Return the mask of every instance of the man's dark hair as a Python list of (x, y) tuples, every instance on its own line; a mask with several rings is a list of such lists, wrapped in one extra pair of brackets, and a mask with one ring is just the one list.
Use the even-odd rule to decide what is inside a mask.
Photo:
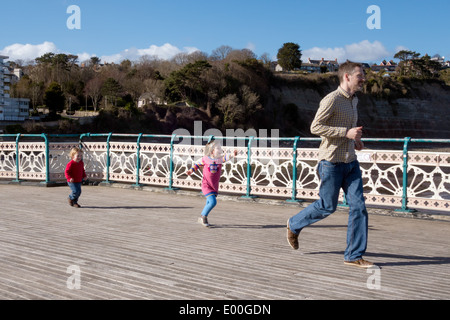
[(353, 73), (356, 67), (358, 67), (362, 68), (362, 64), (360, 63), (352, 62), (347, 60), (347, 61), (343, 63), (339, 66), (338, 75), (340, 82), (342, 83), (344, 79), (344, 76), (346, 73), (351, 74)]

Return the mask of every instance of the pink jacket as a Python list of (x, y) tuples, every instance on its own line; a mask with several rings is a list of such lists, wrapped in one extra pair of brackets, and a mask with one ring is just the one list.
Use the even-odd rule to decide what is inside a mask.
[(222, 164), (227, 161), (230, 160), (230, 156), (226, 155), (223, 158), (213, 159), (208, 156), (201, 157), (201, 160), (193, 164), (192, 170), (195, 171), (202, 167), (203, 167), (202, 192), (206, 196), (213, 194), (218, 195), (219, 184), (221, 173)]

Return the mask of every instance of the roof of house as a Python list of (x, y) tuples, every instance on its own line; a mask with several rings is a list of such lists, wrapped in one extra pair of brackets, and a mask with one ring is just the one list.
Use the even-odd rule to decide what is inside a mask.
[(322, 65), (323, 64), (338, 64), (337, 58), (334, 60), (326, 60), (323, 58), (320, 60), (312, 60), (309, 58), (308, 57), (308, 62), (314, 64)]

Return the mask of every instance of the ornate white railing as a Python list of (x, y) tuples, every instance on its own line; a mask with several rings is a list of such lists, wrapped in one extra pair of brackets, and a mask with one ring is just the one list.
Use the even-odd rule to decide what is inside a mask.
[[(58, 135), (0, 135), (0, 168), (0, 178), (17, 182), (21, 180), (36, 180), (48, 184), (65, 181), (64, 170), (69, 158), (70, 149), (75, 146), (81, 146), (84, 151), (84, 161), (87, 174), (90, 179), (107, 183), (118, 182), (130, 183), (137, 186), (146, 185), (160, 186), (170, 189), (200, 189), (202, 172), (198, 171), (190, 177), (185, 174), (194, 162), (203, 156), (203, 145), (195, 145), (180, 143), (181, 136), (110, 134)], [(417, 140), (407, 138), (403, 139), (364, 139), (368, 141), (402, 143), (403, 148), (399, 150), (364, 150), (357, 153), (361, 166), (366, 204), (396, 208), (401, 211), (412, 211), (416, 209), (424, 209), (450, 212), (450, 153), (442, 152), (413, 152), (408, 150), (408, 145), (413, 142), (441, 143), (450, 144), (450, 140)], [(238, 150), (237, 157), (224, 165), (220, 187), (221, 192), (241, 195), (245, 197), (268, 196), (294, 201), (313, 200), (318, 198), (319, 177), (316, 172), (318, 148), (302, 148), (303, 141), (319, 141), (319, 138), (279, 138), (287, 147), (255, 147), (256, 137), (232, 138), (246, 141), (246, 146), (232, 147), (224, 146), (224, 151)], [(345, 205), (345, 195), (341, 194), (340, 200)], [(210, 137), (195, 137), (205, 141)], [(58, 142), (49, 140), (63, 140), (71, 142)]]

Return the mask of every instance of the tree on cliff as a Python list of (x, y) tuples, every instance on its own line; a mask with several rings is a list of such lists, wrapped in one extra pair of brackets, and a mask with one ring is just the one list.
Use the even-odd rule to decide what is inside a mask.
[(301, 67), (301, 58), (302, 54), (301, 53), (300, 47), (297, 43), (287, 42), (289, 43), (284, 43), (282, 47), (278, 51), (277, 57), (279, 65), (284, 69), (289, 71)]
[(431, 78), (435, 78), (439, 77), (439, 72), (441, 68), (439, 62), (432, 60), (427, 54), (421, 57), (419, 53), (412, 51), (405, 50), (401, 50), (393, 56), (401, 61), (398, 66), (398, 73), (402, 76), (409, 76), (415, 78), (427, 79)]
[(420, 53), (417, 53), (413, 51), (407, 50), (401, 50), (394, 55), (394, 59), (395, 58), (400, 60), (400, 63), (398, 65), (398, 71), (401, 76), (406, 75), (410, 72), (411, 66), (411, 61), (418, 58), (420, 55)]
[(118, 81), (117, 81), (113, 78), (108, 78), (102, 85), (101, 89), (101, 93), (102, 95), (105, 99), (105, 105), (108, 105), (108, 103), (112, 104), (116, 106), (117, 104), (117, 99), (121, 96), (122, 92), (122, 88)]
[(49, 86), (45, 92), (44, 97), (44, 103), (47, 107), (49, 109), (49, 113), (53, 115), (57, 113), (57, 112), (61, 112), (64, 108), (65, 101), (65, 97), (62, 90), (60, 85), (56, 82), (52, 82)]
[(204, 80), (202, 77), (203, 73), (212, 67), (207, 60), (199, 60), (193, 63), (189, 63), (179, 70), (173, 72), (165, 79), (166, 91), (166, 96), (170, 102), (174, 102), (182, 100), (192, 100), (197, 94), (205, 94), (206, 90)]
[(75, 66), (79, 56), (68, 54), (56, 54), (49, 52), (35, 59), (36, 63), (42, 66), (46, 69), (50, 69), (51, 73), (52, 81), (56, 81), (58, 84), (62, 85), (62, 83), (70, 78), (70, 72), (71, 68)]
[(98, 102), (100, 101), (103, 82), (102, 81), (99, 77), (95, 77), (88, 81), (84, 89), (86, 95), (90, 97), (92, 100), (94, 111), (97, 111)]

